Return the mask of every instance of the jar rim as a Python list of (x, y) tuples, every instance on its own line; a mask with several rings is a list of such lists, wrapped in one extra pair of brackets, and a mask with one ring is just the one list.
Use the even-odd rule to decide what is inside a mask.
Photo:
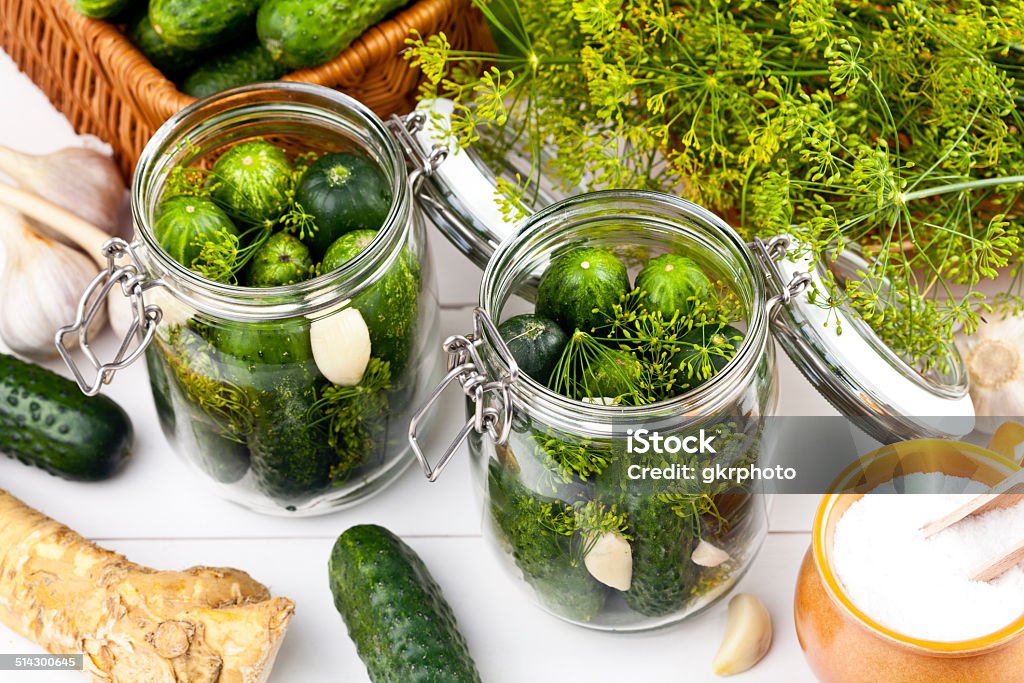
[[(610, 406), (573, 400), (552, 390), (521, 372), (510, 390), (516, 399), (545, 414), (544, 419), (570, 426), (573, 431), (581, 431), (580, 417), (600, 425), (649, 419), (653, 413), (701, 418), (714, 415), (716, 406), (725, 405), (734, 394), (746, 386), (745, 379), (753, 372), (769, 342), (766, 289), (754, 256), (738, 233), (721, 218), (697, 204), (673, 195), (645, 190), (599, 190), (576, 195), (555, 203), (529, 216), (520, 223), (515, 233), (500, 244), (486, 266), (479, 291), (479, 307), (497, 323), (503, 306), (511, 292), (498, 286), (499, 273), (522, 263), (523, 257), (516, 252), (545, 225), (559, 223), (568, 214), (582, 210), (582, 205), (593, 203), (608, 206), (618, 203), (656, 207), (671, 213), (663, 218), (691, 221), (721, 240), (751, 283), (751, 300), (745, 302), (747, 313), (747, 331), (735, 355), (724, 368), (695, 390), (654, 403), (636, 406)], [(502, 372), (509, 369), (499, 357), (496, 362)], [(488, 339), (492, 347), (496, 340)], [(488, 335), (486, 328), (481, 333)]]
[[(170, 117), (149, 140), (140, 157), (131, 186), (131, 214), (139, 237), (162, 271), (155, 284), (163, 285), (179, 298), (185, 298), (199, 309), (219, 312), (234, 308), (239, 317), (250, 319), (275, 319), (316, 312), (336, 305), (364, 282), (387, 270), (406, 238), (411, 217), (411, 192), (404, 155), (386, 124), (366, 106), (349, 96), (327, 87), (297, 82), (276, 81), (252, 84), (230, 89), (196, 101)], [(217, 282), (196, 273), (174, 259), (162, 248), (153, 231), (153, 211), (167, 174), (174, 165), (174, 152), (190, 142), (190, 137), (211, 128), (225, 116), (256, 115), (276, 106), (282, 110), (317, 116), (320, 123), (341, 126), (343, 113), (364, 128), (383, 157), (381, 169), (391, 184), (393, 197), (388, 214), (373, 240), (358, 254), (338, 268), (305, 281), (281, 286), (258, 288)]]
[[(865, 481), (863, 473), (871, 468), (892, 474), (906, 472), (902, 464), (906, 458), (931, 447), (957, 446), (964, 458), (989, 465), (992, 470), (1012, 472), (1020, 469), (1020, 465), (992, 450), (966, 442), (953, 442), (942, 439), (918, 439), (884, 446), (860, 458), (840, 474), (820, 503), (815, 515), (811, 536), (813, 564), (821, 579), (827, 595), (844, 613), (873, 634), (899, 646), (938, 656), (960, 656), (979, 653), (999, 647), (1017, 638), (1024, 637), (1024, 614), (995, 632), (974, 638), (958, 641), (936, 641), (911, 637), (884, 626), (861, 610), (848, 595), (833, 565), (829, 531), (850, 506), (868, 492), (849, 492), (846, 488), (854, 481)], [(895, 458), (899, 464), (887, 464)], [(948, 458), (941, 463), (949, 465)]]

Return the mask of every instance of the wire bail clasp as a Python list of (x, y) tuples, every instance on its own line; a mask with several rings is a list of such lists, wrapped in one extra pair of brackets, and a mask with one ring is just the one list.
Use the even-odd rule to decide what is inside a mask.
[(792, 238), (786, 235), (778, 235), (766, 240), (758, 238), (748, 244), (761, 264), (770, 288), (774, 293), (766, 302), (766, 308), (769, 319), (773, 319), (782, 306), (786, 305), (797, 295), (804, 291), (810, 284), (812, 280), (810, 273), (804, 272), (796, 272), (787, 280), (778, 265), (778, 261), (784, 257), (792, 243)]
[(423, 145), (416, 137), (416, 133), (424, 129), (427, 123), (428, 114), (420, 110), (416, 110), (402, 117), (394, 114), (389, 118), (387, 125), (399, 143), (406, 158), (414, 168), (409, 175), (410, 185), (415, 193), (424, 177), (432, 175), (449, 154), (449, 149), (445, 146), (438, 144), (433, 144), (430, 150), (425, 150)]
[[(130, 244), (121, 238), (113, 238), (103, 243), (102, 252), (107, 261), (107, 267), (92, 280), (79, 301), (74, 322), (60, 328), (55, 335), (55, 343), (60, 356), (71, 371), (80, 389), (89, 397), (98, 394), (103, 384), (108, 384), (117, 370), (123, 369), (138, 359), (152, 340), (162, 316), (159, 306), (145, 304), (143, 292), (150, 283), (142, 274), (143, 270)], [(112, 361), (104, 363), (99, 360), (92, 348), (90, 337), (92, 325), (103, 310), (112, 289), (119, 284), (124, 297), (131, 301), (131, 324)], [(86, 379), (64, 339), (77, 333), (78, 345), (97, 375), (91, 382)], [(138, 338), (138, 343), (132, 348), (132, 340)], [(126, 256), (129, 262), (118, 264)]]
[[(518, 365), (488, 314), (478, 306), (474, 311), (474, 332), (469, 335), (454, 335), (445, 340), (443, 348), (448, 357), (448, 373), (411, 419), (409, 429), (409, 442), (429, 482), (435, 481), (472, 432), (487, 434), (496, 445), (506, 445), (511, 432), (513, 409), (510, 389), (518, 379), (519, 371)], [(460, 385), (464, 394), (474, 405), (473, 413), (448, 446), (435, 466), (431, 465), (419, 441), (419, 427), (447, 387), (457, 381)], [(480, 346), (489, 342), (508, 369), (500, 377), (492, 378), (486, 374), (486, 363), (480, 354)], [(488, 394), (495, 404), (488, 404)]]

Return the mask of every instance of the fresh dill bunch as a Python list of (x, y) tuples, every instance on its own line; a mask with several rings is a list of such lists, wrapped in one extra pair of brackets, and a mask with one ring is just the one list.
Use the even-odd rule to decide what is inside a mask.
[[(684, 195), (721, 213), (747, 237), (792, 233), (816, 263), (825, 263), (848, 245), (857, 244), (870, 262), (864, 275), (846, 280), (829, 279), (818, 303), (859, 314), (908, 360), (927, 368), (960, 328), (970, 333), (986, 311), (1021, 311), (1024, 192), (1024, 97), (1020, 84), (1024, 60), (1024, 2), (984, 0), (915, 1), (685, 0), (666, 4), (652, 0), (476, 0), (491, 25), (501, 53), (492, 56), (453, 50), (443, 36), (411, 38), (407, 58), (425, 74), (424, 93), (457, 101), (451, 135), (493, 159), (514, 147), (532, 161), (528, 173), (501, 185), (510, 210), (528, 201), (542, 174), (568, 191), (579, 186), (653, 189)], [(1010, 284), (999, 295), (983, 297), (978, 285), (1005, 274)]]
[(317, 232), (318, 228), (315, 222), (315, 217), (304, 210), (300, 203), (293, 202), (290, 209), (281, 217), (281, 222), (285, 230), (303, 240), (313, 236)]
[(206, 187), (207, 171), (198, 168), (181, 166), (175, 166), (169, 172), (162, 190), (161, 201), (165, 201), (178, 196), (192, 196), (206, 198), (210, 198), (210, 189)]
[(383, 432), (389, 409), (388, 393), (392, 383), (389, 362), (373, 357), (369, 362), (363, 376), (358, 384), (350, 386), (330, 385), (323, 389), (310, 407), (307, 419), (311, 426), (325, 426), (327, 444), (338, 454), (338, 460), (331, 470), (331, 481), (343, 482), (351, 471), (369, 457)]
[(194, 242), (193, 245), (200, 247), (200, 252), (190, 268), (195, 272), (209, 279), (226, 284), (238, 285), (238, 275), (272, 234), (270, 230), (262, 226), (253, 226), (239, 236), (219, 229), (210, 239)]

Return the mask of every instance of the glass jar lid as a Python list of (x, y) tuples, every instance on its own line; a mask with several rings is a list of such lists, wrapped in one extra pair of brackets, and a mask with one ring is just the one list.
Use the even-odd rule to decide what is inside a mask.
[[(886, 444), (898, 439), (933, 437), (958, 437), (973, 431), (975, 419), (964, 361), (951, 343), (935, 366), (923, 374), (887, 346), (864, 321), (850, 311), (823, 307), (813, 301), (811, 292), (824, 292), (828, 275), (840, 282), (857, 272), (865, 272), (867, 264), (855, 249), (847, 248), (828, 263), (813, 265), (807, 257), (769, 255), (761, 242), (750, 246), (763, 252), (761, 259), (771, 295), (783, 305), (773, 307), (773, 330), (779, 343), (805, 376), (832, 405), (872, 437)], [(497, 180), (513, 182), (530, 168), (529, 161), (512, 154), (496, 161), (486, 160), (474, 149), (458, 149), (451, 140), (450, 125), (454, 104), (446, 99), (422, 101), (417, 110), (424, 122), (413, 134), (422, 151), (440, 147), (448, 151), (447, 159), (426, 174), (418, 195), (421, 206), (450, 241), (480, 267), (484, 267), (500, 242), (517, 234), (518, 222), (503, 213), (498, 199)], [(533, 213), (566, 196), (543, 181), (522, 211)], [(790, 286), (801, 273), (807, 273), (808, 288), (800, 294), (788, 292)]]

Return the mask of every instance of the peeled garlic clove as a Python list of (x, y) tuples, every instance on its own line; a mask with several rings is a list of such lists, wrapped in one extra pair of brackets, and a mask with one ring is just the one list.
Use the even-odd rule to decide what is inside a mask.
[(993, 319), (981, 322), (972, 335), (957, 335), (956, 344), (965, 362), (970, 378), (970, 392), (979, 421), (979, 426), (989, 432), (993, 431), (999, 421), (980, 419), (986, 417), (1006, 417), (1024, 415), (1024, 318), (1010, 316), (1002, 319)]
[(340, 311), (328, 314), (312, 322), (310, 332), (312, 352), (317, 366), (326, 379), (337, 385), (350, 386), (357, 385), (362, 378), (370, 359), (371, 343), (368, 328), (360, 312), (354, 308), (346, 308)]
[(732, 558), (728, 552), (702, 539), (692, 553), (691, 558), (692, 562), (700, 566), (712, 568), (719, 566)]
[[(79, 147), (69, 147), (46, 155), (31, 155), (0, 146), (0, 171), (11, 178), (14, 183), (75, 214), (96, 226), (109, 235), (125, 236), (126, 214), (124, 210), (126, 187), (117, 165), (111, 157), (94, 149)], [(45, 230), (48, 235), (66, 242), (65, 238)]]
[[(38, 234), (30, 227), (25, 218), (16, 212), (0, 207), (0, 234), (6, 261), (0, 281), (0, 338), (13, 352), (28, 358), (43, 359), (55, 356), (57, 352), (54, 340), (57, 330), (75, 320), (79, 299), (97, 272), (94, 262), (77, 250)], [(99, 330), (105, 322), (105, 305), (101, 310), (93, 329)], [(78, 342), (74, 336), (67, 336), (64, 342), (70, 346)]]
[(584, 564), (591, 576), (601, 583), (621, 591), (627, 591), (631, 585), (633, 567), (631, 546), (622, 535), (615, 532), (606, 532), (601, 534), (595, 539), (591, 539), (590, 548), (584, 559)]
[(726, 630), (719, 650), (713, 662), (713, 673), (722, 676), (729, 676), (749, 670), (763, 658), (770, 648), (773, 632), (770, 614), (761, 600), (752, 594), (741, 593), (732, 598), (729, 603)]

